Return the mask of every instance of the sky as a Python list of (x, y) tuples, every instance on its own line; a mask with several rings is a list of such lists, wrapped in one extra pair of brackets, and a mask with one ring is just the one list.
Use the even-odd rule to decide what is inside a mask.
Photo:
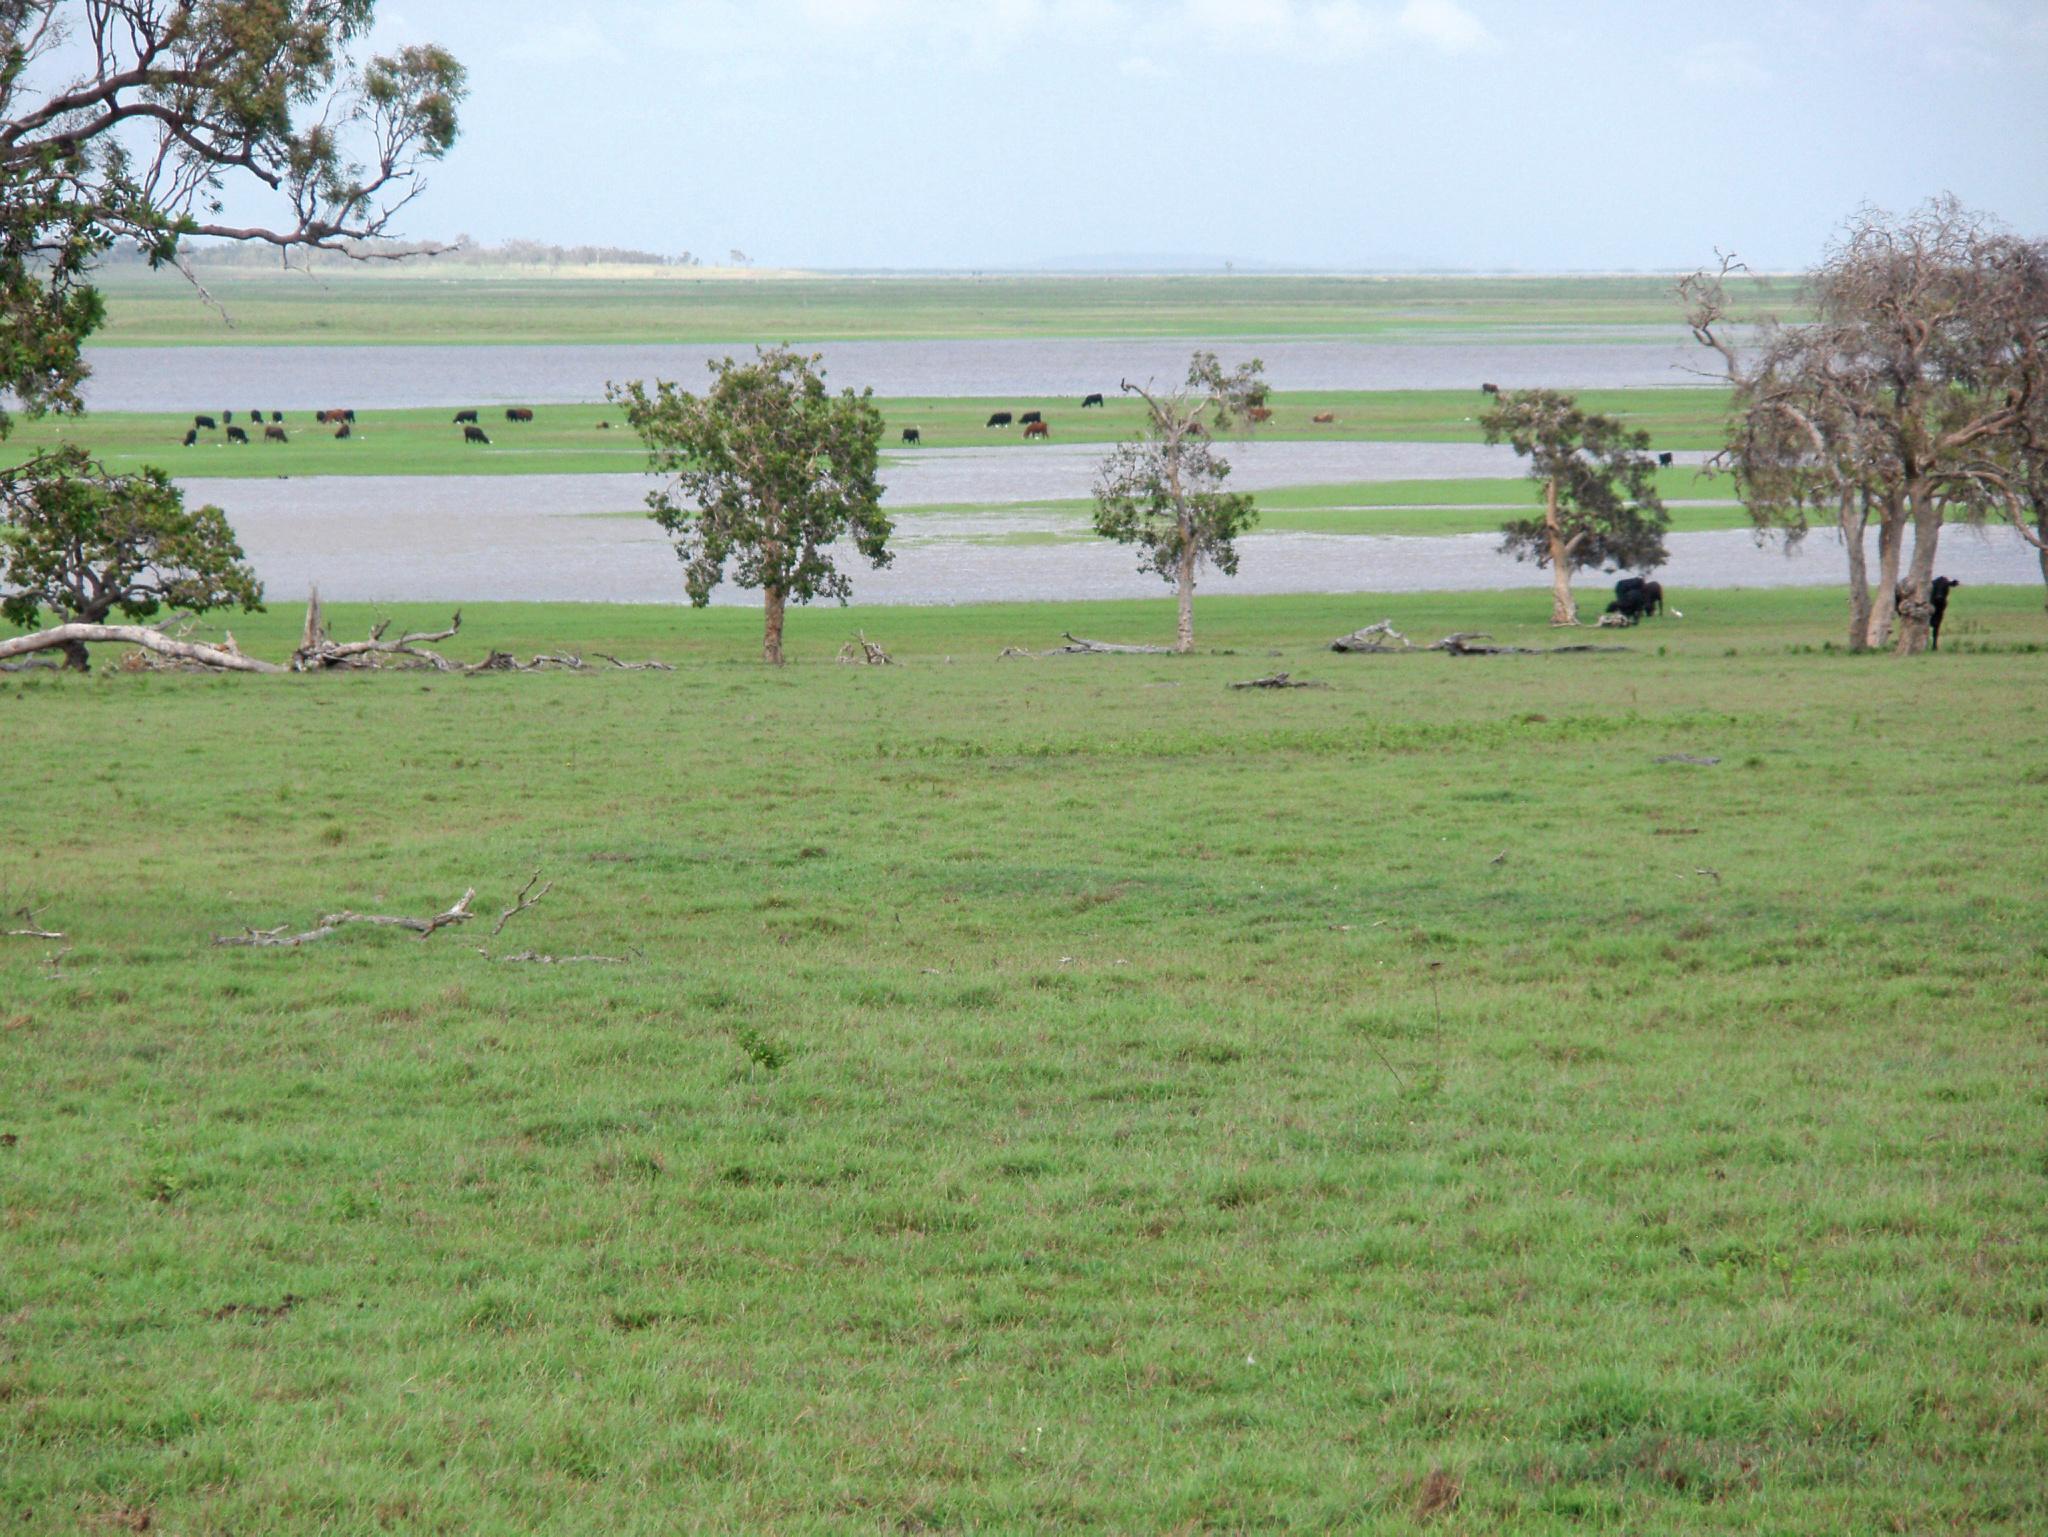
[(2048, 0), (1343, 0), (391, 0), (382, 0), (374, 45), (433, 40), (452, 48), (471, 73), (463, 136), (405, 219), (408, 235), (620, 245), (722, 261), (733, 248), (774, 267), (988, 269), (1137, 262), (1345, 269), (1619, 270), (1693, 267), (1725, 247), (1768, 269), (1807, 265), (1859, 204), (1904, 209), (1946, 190), (2029, 235), (2048, 235)]

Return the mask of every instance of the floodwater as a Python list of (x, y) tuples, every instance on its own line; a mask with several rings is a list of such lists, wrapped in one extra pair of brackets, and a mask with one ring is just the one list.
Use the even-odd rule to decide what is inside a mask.
[[(667, 603), (684, 601), (679, 564), (661, 531), (643, 516), (604, 516), (633, 508), (645, 483), (640, 477), (563, 476), (472, 480), (449, 477), (186, 481), (188, 497), (223, 505), (274, 600), (292, 601), (314, 584), (338, 602), (589, 601)], [(873, 572), (850, 560), (857, 600), (885, 605), (1164, 596), (1165, 584), (1137, 570), (1133, 552), (1088, 538), (1081, 519), (1021, 509), (1012, 511), (911, 514), (899, 518), (895, 564)], [(1246, 536), (1237, 577), (1205, 573), (1202, 591), (1239, 593), (1378, 592), (1546, 587), (1548, 573), (1500, 555), (1496, 535), (1396, 538), (1275, 533)], [(1737, 530), (1672, 535), (1670, 561), (1657, 575), (1677, 595), (1688, 587), (1837, 585), (1845, 581), (1845, 562), (1836, 537), (1817, 533), (1791, 554)], [(2034, 553), (2013, 530), (1958, 531), (1944, 536), (1940, 570), (1967, 583), (2034, 583), (2041, 578)], [(756, 602), (755, 594), (722, 589), (719, 602)], [(1340, 445), (1252, 445), (1322, 451)], [(1362, 450), (1409, 445), (1341, 445)]]
[[(1153, 340), (1019, 339), (797, 343), (822, 354), (830, 382), (892, 396), (1016, 397), (1033, 401), (1116, 389), (1122, 378), (1179, 380), (1195, 348), (1215, 350), (1227, 363), (1258, 355), (1274, 388), (1286, 391), (1367, 390), (1544, 386), (1602, 388), (1698, 385), (1709, 355), (1677, 330), (1657, 340), (1401, 343), (1287, 339)], [(708, 345), (257, 346), (87, 349), (94, 373), (85, 390), (89, 408), (105, 411), (380, 409), (601, 400), (609, 382), (661, 377), (699, 388), (711, 358), (750, 353), (751, 343)]]

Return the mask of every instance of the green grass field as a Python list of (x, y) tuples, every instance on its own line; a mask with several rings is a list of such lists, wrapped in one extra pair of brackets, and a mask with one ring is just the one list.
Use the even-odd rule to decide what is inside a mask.
[[(1678, 328), (1672, 277), (1416, 277), (1198, 276), (1174, 277), (794, 277), (730, 278), (550, 276), (527, 268), (498, 274), (416, 265), (404, 269), (322, 270), (314, 275), (202, 267), (200, 275), (229, 318), (202, 303), (182, 275), (118, 267), (104, 273), (110, 318), (95, 343), (110, 346), (305, 344), (452, 344), (973, 338), (977, 337), (1324, 336), (1391, 340), (1579, 337), (1617, 326)], [(1796, 284), (1777, 280), (1739, 287), (1733, 295), (1744, 316), (1795, 312)]]
[[(756, 612), (472, 606), (454, 652), (572, 646), (676, 660), (676, 674), (228, 679), (124, 673), (0, 678), (15, 777), (0, 804), (0, 929), (24, 908), (67, 940), (0, 939), (0, 1507), (18, 1533), (893, 1531), (2036, 1533), (2048, 1527), (2048, 965), (2039, 815), (2048, 789), (2047, 623), (2037, 588), (1959, 596), (1939, 655), (1904, 662), (1826, 652), (1844, 624), (1837, 592), (1701, 593), (1606, 656), (1336, 657), (1322, 643), (1366, 621), (1550, 644), (1542, 593), (1199, 601), (1201, 656), (995, 661), (1000, 646), (1170, 635), (1169, 603), (794, 613), (789, 669), (759, 667)], [(484, 920), (427, 940), (359, 928), (297, 951), (214, 950), (211, 936), (352, 908), (429, 914), (475, 884)], [(247, 649), (282, 655), (299, 622), (286, 608), (232, 626)], [(896, 669), (830, 663), (857, 624), (898, 652)], [(489, 926), (535, 868), (555, 889), (496, 938)], [(1225, 685), (1279, 668), (1329, 689), (1235, 693)], [(620, 964), (509, 964), (523, 950), (623, 956)]]
[[(616, 473), (644, 468), (645, 452), (618, 407), (605, 404), (537, 405), (533, 424), (509, 425), (500, 406), (479, 411), (490, 445), (467, 444), (452, 419), (457, 407), (361, 412), (348, 440), (337, 440), (306, 413), (287, 413), (288, 443), (229, 444), (223, 431), (206, 431), (190, 450), (181, 445), (192, 413), (105, 413), (18, 421), (0, 452), (11, 463), (58, 442), (84, 443), (118, 471), (158, 464), (180, 475), (263, 477), (278, 475)], [(1275, 393), (1273, 420), (1255, 429), (1259, 440), (1479, 442), (1484, 397), (1476, 391)], [(1014, 446), (1025, 449), (1018, 428), (989, 430), (986, 423), (994, 411), (1041, 409), (1047, 416), (1054, 442), (1112, 443), (1136, 433), (1140, 413), (1123, 399), (1101, 409), (1080, 410), (1078, 400), (884, 399), (886, 448), (903, 452), (902, 429), (917, 426), (925, 448)], [(1579, 398), (1590, 408), (1621, 416), (1651, 433), (1659, 449), (1718, 447), (1727, 392), (1708, 389), (1584, 391)], [(1333, 412), (1337, 421), (1319, 426), (1313, 416)]]

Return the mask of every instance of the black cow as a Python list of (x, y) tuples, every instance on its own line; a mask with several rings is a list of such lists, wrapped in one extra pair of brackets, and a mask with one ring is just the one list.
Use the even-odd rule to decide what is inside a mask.
[[(1939, 636), (1951, 590), (1964, 584), (1960, 581), (1943, 577), (1935, 577), (1930, 585), (1927, 600), (1929, 611), (1930, 649), (1938, 650)], [(1910, 599), (1910, 588), (1902, 583), (1895, 591), (1895, 608), (1903, 613)]]
[(464, 429), (464, 443), (478, 443), (489, 445), (491, 441), (482, 428), (477, 425), (466, 425)]
[(1497, 395), (1501, 392), (1499, 386), (1494, 383), (1488, 382), (1482, 384), (1481, 388), (1483, 393), (1490, 395)]
[(479, 420), (479, 411), (472, 409), (457, 411), (453, 419), (454, 424), (476, 424)]
[(339, 413), (341, 420), (348, 424), (354, 424), (357, 419), (355, 409), (345, 409)]
[(217, 423), (213, 417), (205, 415), (198, 415), (193, 418), (195, 428), (203, 428), (209, 430), (217, 430)]
[(287, 443), (288, 439), (285, 429), (280, 426), (272, 425), (265, 428), (264, 433), (265, 442)]
[(1083, 409), (1094, 407), (1105, 407), (1104, 396), (1100, 393), (1091, 393), (1084, 396), (1081, 404)]
[(273, 411), (270, 416), (271, 422), (275, 424), (282, 424), (285, 419), (284, 414), (280, 411)]
[(183, 440), (183, 446), (188, 447), (195, 446), (198, 435), (197, 427), (186, 431)]
[(336, 429), (333, 435), (338, 440), (349, 439), (352, 435), (352, 430), (349, 422), (343, 421)]
[(230, 409), (222, 412), (221, 418), (223, 422), (231, 424), (234, 420), (233, 412)]
[(1019, 420), (1021, 425), (1028, 426), (1043, 422), (1042, 412), (1034, 410), (1023, 413)]
[(505, 417), (508, 422), (517, 423), (529, 423), (533, 421), (535, 415), (530, 408), (506, 408)]
[(1014, 421), (1013, 413), (1006, 411), (999, 411), (992, 414), (988, 419), (986, 425), (989, 429), (1010, 427)]
[(919, 428), (913, 427), (906, 427), (902, 432), (902, 443), (907, 444), (921, 444), (921, 432)]
[(231, 425), (226, 428), (226, 435), (228, 442), (246, 444), (250, 441), (245, 430), (240, 427)]
[(264, 413), (261, 410), (248, 412), (248, 418), (252, 424), (260, 426), (264, 421)]
[(1670, 452), (1659, 452), (1657, 456), (1657, 462), (1660, 467), (1671, 467), (1674, 462), (1674, 455)]
[(1640, 577), (1623, 577), (1616, 583), (1614, 600), (1607, 606), (1606, 612), (1618, 614), (1631, 625), (1659, 612), (1663, 606), (1664, 593), (1660, 583)]

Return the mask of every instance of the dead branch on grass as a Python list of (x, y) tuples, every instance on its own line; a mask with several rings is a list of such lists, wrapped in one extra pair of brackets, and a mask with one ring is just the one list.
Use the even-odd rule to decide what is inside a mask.
[(326, 938), (350, 925), (400, 928), (414, 933), (423, 941), (442, 929), (465, 923), (475, 916), (470, 907), (477, 893), (470, 887), (451, 907), (429, 918), (418, 918), (400, 915), (368, 914), (345, 910), (322, 917), (313, 928), (294, 934), (289, 924), (270, 929), (247, 928), (239, 935), (215, 936), (215, 947), (294, 948)]
[(1377, 652), (1395, 649), (1386, 642), (1397, 641), (1402, 650), (1413, 650), (1413, 644), (1406, 636), (1393, 627), (1390, 620), (1383, 620), (1353, 632), (1333, 642), (1329, 649), (1339, 652)]
[(893, 659), (879, 643), (870, 641), (865, 637), (864, 630), (857, 630), (855, 638), (842, 646), (837, 658), (838, 663), (877, 666), (893, 665)]
[(1259, 689), (1328, 689), (1328, 683), (1294, 679), (1288, 672), (1282, 671), (1264, 677), (1228, 684), (1232, 690)]
[[(537, 869), (515, 899), (514, 905), (503, 912), (491, 931), (492, 938), (500, 934), (511, 918), (537, 905), (552, 889), (552, 880), (541, 885), (541, 873)], [(539, 890), (535, 892), (535, 885), (539, 885)]]

